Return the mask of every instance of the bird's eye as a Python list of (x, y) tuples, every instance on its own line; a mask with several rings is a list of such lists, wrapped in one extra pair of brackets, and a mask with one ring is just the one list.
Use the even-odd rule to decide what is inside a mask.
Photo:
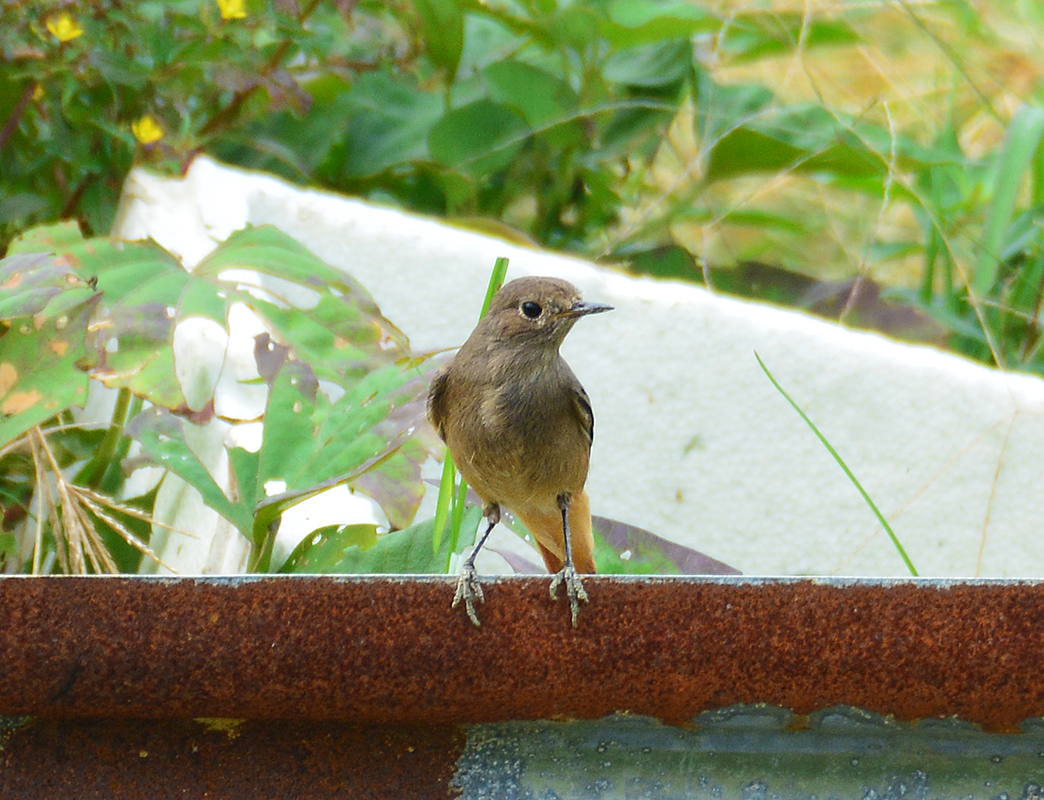
[(542, 309), (538, 303), (530, 301), (526, 301), (521, 306), (521, 311), (528, 319), (535, 319), (540, 316)]

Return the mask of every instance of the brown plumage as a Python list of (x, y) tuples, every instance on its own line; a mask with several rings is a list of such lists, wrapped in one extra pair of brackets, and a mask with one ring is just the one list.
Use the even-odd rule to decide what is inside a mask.
[(560, 583), (565, 583), (575, 626), (580, 601), (588, 599), (577, 573), (595, 573), (589, 502), (585, 489), (593, 431), (593, 413), (585, 390), (559, 353), (559, 347), (577, 319), (587, 314), (610, 310), (609, 306), (583, 302), (577, 289), (566, 281), (544, 277), (520, 278), (505, 285), (494, 298), (487, 313), (454, 358), (435, 376), (428, 398), (428, 417), (449, 449), (460, 472), (483, 500), (489, 526), (465, 562), (454, 605), (464, 599), (470, 619), (479, 625), (473, 602), (484, 599), (474, 571), (474, 558), (500, 516), (501, 505), (517, 515), (533, 533), (549, 571), (556, 573), (551, 585), (552, 597)]

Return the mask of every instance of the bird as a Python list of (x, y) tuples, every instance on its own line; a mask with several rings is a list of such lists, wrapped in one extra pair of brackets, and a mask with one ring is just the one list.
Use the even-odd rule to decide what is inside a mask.
[(492, 299), (489, 310), (457, 353), (433, 378), (427, 401), (427, 417), (447, 447), (463, 477), (481, 498), (487, 526), (477, 545), (464, 561), (452, 607), (464, 602), (469, 619), (480, 627), (474, 604), (485, 600), (475, 569), (475, 558), (506, 508), (524, 522), (533, 535), (552, 579), (549, 592), (554, 600), (564, 583), (575, 628), (581, 603), (589, 600), (578, 573), (596, 573), (589, 498), (585, 489), (595, 421), (588, 394), (558, 351), (569, 331), (581, 317), (613, 310), (609, 305), (584, 301), (575, 285), (554, 277), (522, 277), (505, 284)]

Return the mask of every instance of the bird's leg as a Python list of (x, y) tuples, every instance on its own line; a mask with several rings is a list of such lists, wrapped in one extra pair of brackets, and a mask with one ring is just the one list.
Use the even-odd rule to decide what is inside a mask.
[(488, 526), (476, 545), (463, 563), (462, 570), (457, 586), (456, 593), (451, 607), (456, 608), (463, 599), (467, 613), (474, 626), (480, 627), (481, 625), (475, 610), (475, 601), (484, 602), (484, 594), (478, 579), (474, 563), (476, 556), (489, 536), (492, 530), (500, 520), (500, 506), (496, 504), (490, 504), (484, 507), (483, 512), (488, 522)]
[(565, 549), (565, 560), (562, 569), (554, 576), (550, 585), (550, 592), (552, 599), (557, 599), (557, 589), (560, 584), (565, 583), (570, 605), (573, 628), (577, 627), (578, 616), (581, 601), (588, 602), (589, 598), (573, 563), (571, 536), (568, 517), (568, 513), (571, 496), (565, 493), (559, 496), (558, 501), (562, 515)]

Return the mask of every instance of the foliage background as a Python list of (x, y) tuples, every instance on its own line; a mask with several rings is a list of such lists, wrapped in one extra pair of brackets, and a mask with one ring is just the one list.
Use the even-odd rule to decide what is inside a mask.
[[(75, 217), (89, 234), (108, 231), (123, 178), (135, 162), (178, 172), (201, 150), (240, 165), (271, 170), (294, 180), (495, 228), (645, 272), (706, 282), (720, 289), (801, 305), (833, 317), (955, 347), (989, 362), (1041, 371), (1038, 325), (1040, 286), (1040, 36), (1044, 15), (1037, 3), (911, 2), (675, 2), (671, 0), (410, 0), (109, 2), (5, 3), (0, 7), (0, 243), (34, 222)], [(880, 302), (881, 291), (900, 308)]]
[[(1044, 372), (1039, 325), (1044, 274), (1041, 77), (1044, 12), (1036, 2), (777, 0), (697, 3), (686, 0), (307, 0), (185, 0), (129, 3), (95, 2), (0, 3), (0, 249), (31, 225), (71, 218), (88, 237), (109, 231), (124, 176), (137, 163), (178, 174), (201, 152), (300, 182), (448, 218), (622, 266), (631, 271), (700, 282), (721, 290), (794, 305), (846, 322), (946, 346), (1004, 367)], [(15, 486), (5, 498), (9, 508), (25, 502), (25, 489)]]

